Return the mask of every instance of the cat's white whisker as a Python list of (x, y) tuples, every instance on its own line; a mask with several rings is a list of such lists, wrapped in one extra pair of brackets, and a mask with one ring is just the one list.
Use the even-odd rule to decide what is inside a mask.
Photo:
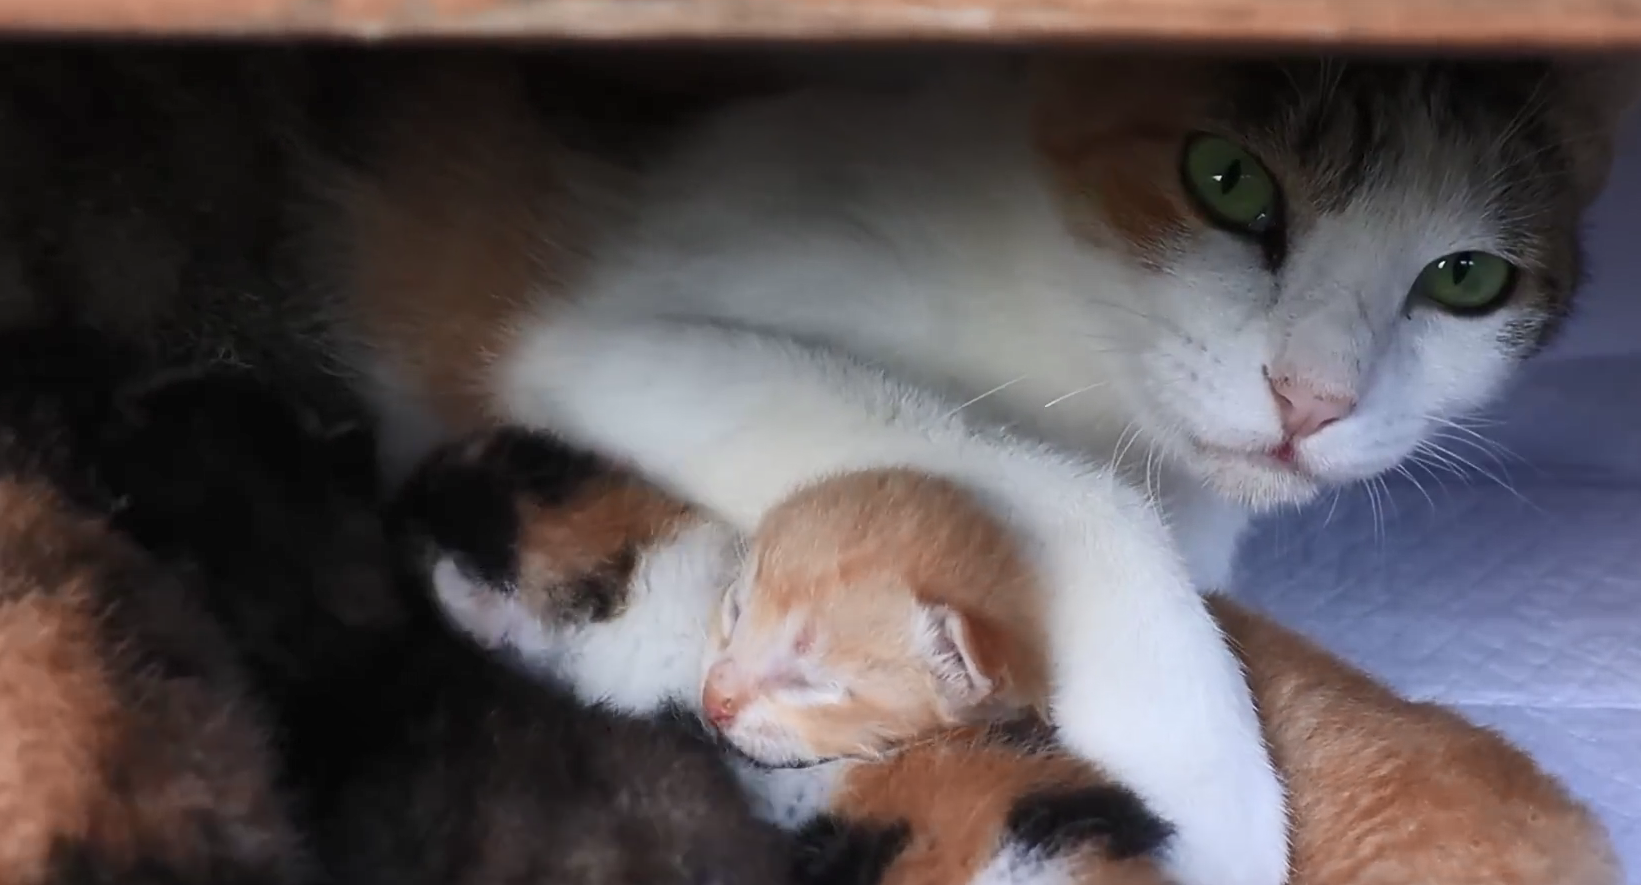
[(1021, 375), (1002, 383), (962, 403), (948, 412), (944, 417), (948, 419), (954, 417), (972, 406), (1012, 386), (1025, 380), (1029, 375)]
[[(1522, 495), (1507, 475), (1502, 477), (1486, 469), (1469, 459), (1440, 444), (1439, 439), (1446, 439), (1458, 442), (1461, 438), (1446, 436), (1438, 436), (1426, 441), (1426, 451), (1457, 463), (1475, 474), (1481, 475), (1509, 493), (1519, 501), (1532, 506), (1532, 502)], [(1455, 470), (1460, 476), (1465, 475), (1462, 471)]]
[(1322, 526), (1325, 529), (1330, 523), (1337, 509), (1338, 504), (1344, 492), (1343, 488), (1334, 490), (1329, 507), (1323, 521)]
[(1432, 511), (1436, 512), (1436, 505), (1434, 499), (1414, 475), (1406, 464), (1399, 464), (1394, 468), (1395, 472), (1407, 479), (1421, 494), (1427, 501)]
[(1043, 404), (1044, 409), (1051, 408), (1076, 396), (1093, 390), (1107, 386), (1108, 382), (1097, 382), (1071, 391), (1061, 395)]

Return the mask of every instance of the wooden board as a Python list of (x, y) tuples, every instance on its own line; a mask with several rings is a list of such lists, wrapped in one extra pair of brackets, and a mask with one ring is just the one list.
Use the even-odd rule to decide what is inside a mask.
[(1586, 50), (1641, 48), (1641, 0), (0, 0), (0, 31), (15, 33), (86, 33), (128, 36), (330, 36), (363, 39), (450, 37), (515, 37), (586, 40), (946, 40), (969, 41), (1074, 40), (1230, 44), (1295, 44), (1374, 47), (1395, 46), (1429, 50)]

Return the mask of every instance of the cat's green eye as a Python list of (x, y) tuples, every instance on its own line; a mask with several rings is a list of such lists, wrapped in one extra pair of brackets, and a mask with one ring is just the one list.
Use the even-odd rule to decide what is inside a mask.
[(1250, 234), (1263, 234), (1273, 229), (1280, 219), (1279, 194), (1274, 181), (1266, 168), (1245, 149), (1221, 137), (1209, 135), (1197, 135), (1187, 142), (1183, 156), (1182, 171), (1185, 188), (1216, 223)]
[(1414, 285), (1414, 293), (1421, 298), (1451, 312), (1465, 314), (1485, 312), (1502, 303), (1511, 292), (1516, 272), (1513, 264), (1498, 256), (1478, 251), (1466, 251), (1449, 254), (1430, 263), (1423, 269)]

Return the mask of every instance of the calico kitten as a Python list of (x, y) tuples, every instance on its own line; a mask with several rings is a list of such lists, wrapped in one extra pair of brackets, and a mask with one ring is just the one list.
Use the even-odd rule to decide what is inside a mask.
[[(832, 692), (830, 726), (792, 732), (836, 745), (845, 730), (875, 743), (879, 717), (896, 729), (902, 712), (941, 705), (956, 648), (931, 658), (920, 584), (881, 579), (918, 560), (915, 536), (880, 523), (864, 539), (843, 534), (876, 497), (930, 538), (947, 560), (937, 571), (1018, 588), (1026, 582), (1002, 525), (983, 522), (952, 486), (906, 479), (864, 484), (853, 475), (797, 497), (739, 552), (734, 537), (703, 535), (716, 520), (679, 510), (670, 497), (624, 470), (542, 434), (507, 428), (444, 449), (416, 473), (417, 508), (436, 521), (428, 563), (441, 609), (460, 629), (549, 677), (568, 678), (586, 698), (610, 698), (627, 710), (692, 703), (727, 736), (755, 698), (794, 690)], [(1208, 604), (1238, 650), (1291, 798), (1295, 885), (1446, 882), (1616, 885), (1621, 879), (1606, 832), (1587, 810), (1508, 742), (1436, 705), (1408, 702), (1308, 641), (1219, 595)], [(744, 777), (765, 798), (764, 815), (804, 833), (815, 863), (868, 861), (893, 885), (948, 885), (955, 882), (1161, 882), (1170, 824), (1101, 770), (1062, 748), (1039, 717), (1019, 709), (993, 722), (945, 728), (929, 716), (930, 730), (873, 760), (843, 759), (798, 769), (743, 768)], [(712, 675), (724, 642), (713, 632), (773, 634), (798, 626), (807, 639), (805, 656), (778, 662), (731, 700)], [(993, 595), (993, 587), (943, 587), (953, 607)], [(1000, 655), (972, 654), (977, 674), (1008, 675)], [(626, 670), (608, 668), (625, 649), (641, 662)], [(890, 705), (872, 693), (888, 684), (903, 694)], [(803, 684), (821, 668), (837, 677), (824, 685)], [(885, 607), (884, 596), (900, 598), (898, 614)], [(746, 648), (780, 648), (766, 637)], [(780, 584), (801, 576), (802, 593)], [(778, 549), (777, 568), (760, 559)], [(664, 525), (642, 515), (665, 512)]]
[(784, 882), (790, 863), (786, 843), (774, 829), (754, 820), (730, 770), (700, 733), (666, 718), (635, 718), (578, 703), (565, 687), (514, 673), (451, 631), (396, 581), (393, 551), (372, 492), (372, 443), (365, 431), (326, 433), (248, 376), (207, 376), (157, 387), (130, 404), (131, 428), (118, 439), (129, 502), (121, 518), (135, 535), (167, 557), (193, 564), (211, 587), (213, 607), (249, 657), (262, 689), (278, 703), (292, 781), (305, 800), (304, 814), (329, 873), (337, 881), (360, 883), (759, 883)]
[[(1283, 796), (1240, 672), (1193, 588), (1223, 585), (1247, 514), (1389, 471), (1446, 423), (1485, 403), (1569, 313), (1580, 272), (1577, 220), (1606, 175), (1614, 130), (1636, 78), (1607, 61), (1226, 60), (1036, 54), (1017, 67), (979, 65), (896, 89), (819, 88), (736, 106), (663, 141), (638, 164), (610, 164), (530, 120), (526, 89), (505, 71), (430, 75), (395, 105), (374, 158), (337, 176), (335, 286), (368, 398), (391, 425), (400, 464), (446, 435), (497, 419), (543, 427), (628, 463), (747, 530), (793, 491), (839, 472), (906, 465), (961, 481), (1010, 522), (1045, 586), (1053, 720), (1067, 746), (1116, 773), (1180, 827), (1174, 872), (1191, 885), (1276, 885), (1286, 878)], [(1155, 500), (1137, 491), (1140, 477), (1157, 482)]]
[(0, 880), (18, 885), (129, 883), (288, 885), (318, 881), (280, 781), (280, 762), (270, 739), (273, 722), (225, 633), (203, 605), (197, 576), (169, 567), (111, 526), (123, 504), (105, 469), (111, 457), (104, 434), (115, 409), (114, 379), (123, 356), (99, 337), (72, 330), (0, 336), (0, 584)]

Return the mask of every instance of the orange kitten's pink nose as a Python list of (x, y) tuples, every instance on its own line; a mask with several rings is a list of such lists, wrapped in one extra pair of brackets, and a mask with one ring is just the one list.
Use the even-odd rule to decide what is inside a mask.
[(702, 703), (704, 714), (711, 724), (717, 727), (723, 727), (734, 721), (738, 711), (738, 703), (733, 695), (721, 691), (709, 684), (703, 692)]
[(725, 660), (719, 660), (708, 669), (702, 688), (701, 701), (703, 714), (713, 726), (722, 727), (733, 721), (738, 712), (740, 704), (731, 677), (730, 663)]
[(1271, 377), (1267, 375), (1269, 386), (1278, 407), (1282, 427), (1290, 440), (1304, 439), (1348, 416), (1357, 405), (1353, 397), (1322, 392), (1300, 380), (1285, 376)]

